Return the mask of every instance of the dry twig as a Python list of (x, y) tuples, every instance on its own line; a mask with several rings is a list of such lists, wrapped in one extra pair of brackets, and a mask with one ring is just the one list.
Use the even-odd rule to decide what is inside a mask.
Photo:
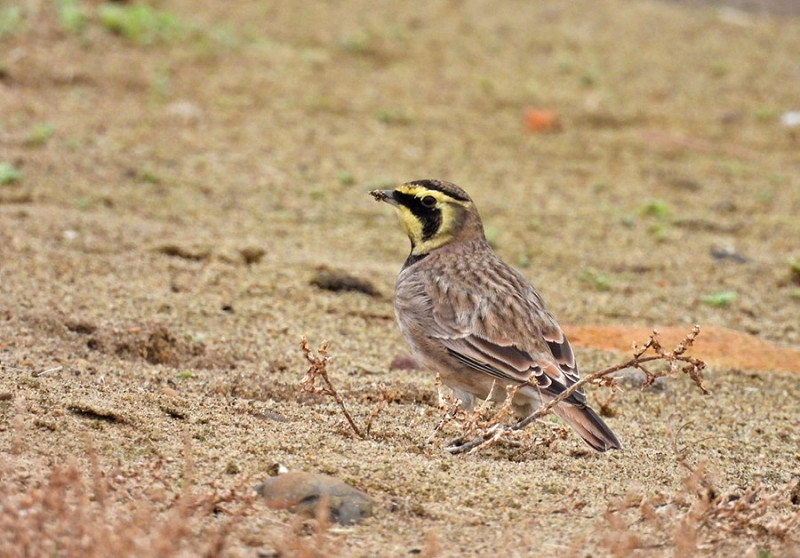
[[(306, 338), (304, 335), (301, 340), (301, 347), (306, 359), (310, 365), (300, 384), (303, 391), (317, 395), (324, 395), (333, 397), (341, 409), (348, 423), (355, 434), (364, 440), (365, 436), (356, 424), (346, 407), (343, 399), (333, 386), (328, 376), (327, 367), (332, 358), (327, 353), (329, 343), (326, 339), (321, 343), (316, 355), (309, 346)], [(322, 379), (323, 387), (317, 384), (318, 379)]]
[(368, 437), (370, 434), (373, 423), (385, 408), (387, 404), (391, 399), (391, 396), (382, 382), (379, 386), (381, 393), (381, 397), (371, 412), (367, 420), (365, 427), (365, 432)]
[[(606, 525), (601, 529), (608, 534), (602, 543), (616, 555), (629, 555), (635, 550), (674, 546), (676, 556), (690, 556), (710, 545), (716, 545), (733, 537), (741, 537), (749, 540), (772, 539), (789, 547), (796, 543), (800, 524), (800, 512), (790, 510), (786, 513), (777, 513), (785, 499), (790, 486), (770, 488), (758, 482), (740, 491), (725, 493), (716, 487), (707, 473), (705, 465), (691, 466), (682, 455), (677, 462), (689, 472), (683, 482), (685, 490), (671, 496), (659, 493), (649, 499), (640, 494), (630, 494), (620, 501), (610, 505), (605, 514)], [(625, 514), (634, 513), (632, 523), (625, 522)], [(642, 528), (642, 520), (654, 528), (652, 532)]]
[(459, 400), (453, 396), (451, 392), (442, 390), (443, 385), (439, 373), (435, 378), (435, 384), (438, 396), (438, 408), (443, 412), (442, 417), (424, 443), (430, 444), (441, 430), (452, 421), (464, 416), (464, 411)]
[[(686, 353), (693, 344), (700, 331), (700, 327), (696, 324), (690, 333), (670, 352), (666, 352), (659, 342), (658, 332), (654, 330), (647, 342), (641, 346), (634, 344), (632, 358), (620, 364), (609, 367), (585, 376), (553, 399), (530, 415), (509, 426), (501, 427), (496, 419), (492, 425), (481, 434), (468, 442), (450, 446), (445, 449), (454, 454), (469, 452), (496, 441), (508, 432), (520, 430), (533, 422), (550, 413), (552, 409), (588, 383), (610, 386), (615, 385), (609, 375), (627, 368), (635, 368), (641, 370), (646, 376), (643, 388), (650, 386), (657, 378), (681, 371), (689, 376), (692, 380), (705, 394), (709, 393), (702, 382), (702, 371), (705, 367), (705, 362)], [(654, 372), (645, 365), (656, 361), (666, 361), (669, 366), (668, 371)], [(529, 384), (521, 384), (518, 388)]]

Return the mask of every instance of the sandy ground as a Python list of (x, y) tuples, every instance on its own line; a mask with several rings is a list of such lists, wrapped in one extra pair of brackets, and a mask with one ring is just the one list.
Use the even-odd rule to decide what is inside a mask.
[[(800, 20), (672, 4), (613, 0), (569, 2), (226, 2), (167, 0), (154, 4), (171, 18), (143, 24), (153, 36), (113, 34), (93, 2), (74, 3), (88, 16), (81, 31), (70, 30), (52, 3), (4, 2), (0, 9), (21, 5), (20, 21), (0, 35), (0, 163), (6, 163), (0, 203), (0, 527), (15, 535), (0, 550), (9, 555), (159, 555), (292, 556), (629, 555), (796, 556), (800, 510), (789, 494), (800, 475), (800, 270), (800, 179), (800, 129), (781, 125), (782, 113), (800, 109)], [(624, 451), (596, 456), (572, 434), (545, 446), (556, 425), (548, 420), (487, 449), (454, 457), (442, 447), (461, 430), (452, 423), (426, 444), (441, 416), (433, 377), (425, 371), (391, 370), (390, 362), (408, 354), (394, 322), (390, 294), (408, 245), (393, 214), (366, 194), (376, 186), (435, 176), (463, 185), (474, 197), (497, 251), (531, 278), (576, 342), (583, 373), (626, 359), (602, 342), (612, 325), (624, 348), (653, 326), (689, 331), (695, 322), (708, 329), (707, 397), (681, 375), (644, 391), (630, 385), (608, 405), (608, 421), (625, 445)], [(355, 527), (326, 529), (267, 506), (251, 492), (276, 466), (334, 475), (371, 494), (376, 516)], [(303, 335), (314, 346), (330, 341), (330, 376), (359, 425), (381, 404), (367, 440), (353, 437), (333, 399), (301, 393), (299, 383), (308, 367), (298, 344)], [(311, 284), (321, 266), (371, 282), (378, 294), (327, 291)], [(561, 127), (547, 132), (527, 130), (523, 114), (533, 107), (557, 113)], [(589, 398), (603, 402), (609, 393), (594, 387)], [(704, 359), (703, 332), (694, 353)]]

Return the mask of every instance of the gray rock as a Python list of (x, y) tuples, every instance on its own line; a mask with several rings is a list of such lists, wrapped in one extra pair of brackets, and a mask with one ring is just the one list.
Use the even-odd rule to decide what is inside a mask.
[(330, 475), (292, 471), (269, 479), (256, 489), (259, 494), (265, 497), (268, 507), (275, 509), (287, 509), (293, 512), (316, 516), (319, 505), (327, 505), (330, 520), (343, 525), (357, 523), (373, 514), (373, 501), (367, 494)]

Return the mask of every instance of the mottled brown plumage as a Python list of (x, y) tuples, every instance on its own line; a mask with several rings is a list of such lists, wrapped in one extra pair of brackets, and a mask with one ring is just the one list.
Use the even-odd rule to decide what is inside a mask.
[[(486, 241), (479, 215), (471, 199), (462, 188), (444, 181), (423, 180), (403, 184), (395, 189), (371, 192), (375, 198), (393, 205), (411, 242), (411, 252), (396, 282), (395, 311), (400, 328), (415, 355), (425, 366), (438, 373), (468, 409), (473, 407), (475, 398), (503, 401), (508, 385), (521, 385), (512, 402), (515, 413), (521, 417), (527, 416), (577, 381), (579, 376), (572, 350), (560, 327), (534, 288), (523, 275), (503, 262)], [(598, 452), (621, 447), (615, 435), (586, 403), (582, 388), (554, 408), (554, 412), (573, 427)]]

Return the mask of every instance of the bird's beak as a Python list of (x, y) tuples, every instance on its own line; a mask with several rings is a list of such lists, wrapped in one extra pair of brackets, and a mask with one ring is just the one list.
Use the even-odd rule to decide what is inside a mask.
[(369, 193), (371, 194), (376, 201), (383, 201), (396, 206), (398, 205), (398, 201), (394, 198), (394, 190), (374, 190)]

